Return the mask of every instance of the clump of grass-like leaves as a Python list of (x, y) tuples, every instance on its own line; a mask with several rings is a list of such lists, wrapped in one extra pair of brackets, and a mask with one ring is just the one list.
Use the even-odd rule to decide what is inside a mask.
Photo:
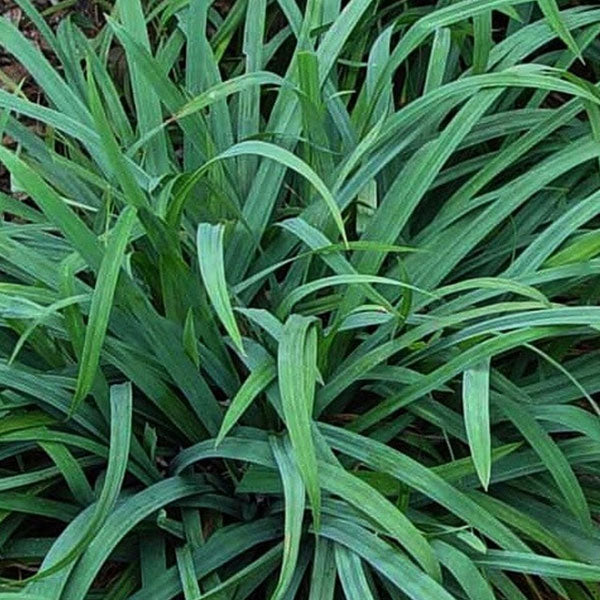
[(600, 95), (594, 81), (600, 70), (600, 8), (555, 0), (378, 1), (374, 0), (240, 0), (212, 5), (209, 0), (118, 0), (97, 37), (86, 37), (69, 18), (51, 31), (30, 0), (15, 0), (43, 36), (44, 53), (5, 19), (0, 19), (0, 45), (28, 70), (43, 98), (29, 99), (17, 82), (0, 90), (1, 162), (9, 173), (13, 194), (0, 194), (0, 556), (3, 565), (0, 600), (241, 600), (248, 598), (331, 600), (514, 600), (552, 598), (592, 600), (600, 595), (600, 420), (593, 394), (600, 391), (600, 218)]

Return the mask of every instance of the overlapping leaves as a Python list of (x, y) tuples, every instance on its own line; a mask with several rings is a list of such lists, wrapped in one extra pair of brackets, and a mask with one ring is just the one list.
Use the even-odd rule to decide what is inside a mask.
[(592, 600), (600, 594), (598, 465), (600, 460), (598, 349), (600, 250), (598, 238), (600, 9), (566, 1), (461, 0), (457, 2), (288, 1), (209, 3), (198, 0), (104, 3), (106, 26), (88, 36), (69, 18), (52, 31), (29, 0), (16, 0), (44, 40), (36, 47), (8, 20), (0, 18), (0, 44), (29, 71), (43, 101), (26, 96), (17, 82), (0, 90), (0, 127), (7, 143), (0, 154), (13, 194), (0, 194), (0, 461), (0, 549), (4, 561), (2, 598), (167, 600), (172, 598), (471, 599), (560, 597)]

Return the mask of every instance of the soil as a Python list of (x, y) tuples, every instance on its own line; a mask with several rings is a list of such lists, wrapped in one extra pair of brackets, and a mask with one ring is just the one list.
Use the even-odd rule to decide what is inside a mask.
[[(44, 15), (51, 28), (55, 29), (63, 18), (70, 15), (77, 19), (80, 26), (91, 29), (98, 28), (100, 24), (98, 20), (100, 15), (94, 4), (93, 0), (73, 0), (71, 5), (61, 10), (56, 10), (57, 0), (31, 0), (37, 9)], [(18, 90), (32, 101), (40, 103), (42, 96), (40, 89), (21, 64), (0, 45), (0, 88), (12, 93)], [(14, 0), (0, 0), (0, 17), (6, 19), (16, 27), (36, 46), (46, 55), (51, 62), (56, 62), (48, 46), (40, 34), (33, 25), (25, 13)], [(10, 191), (10, 182), (7, 171), (0, 164), (0, 191), (7, 193)], [(7, 136), (2, 136), (1, 143), (5, 146), (12, 146), (12, 140)], [(31, 123), (31, 127), (37, 127), (36, 123)]]

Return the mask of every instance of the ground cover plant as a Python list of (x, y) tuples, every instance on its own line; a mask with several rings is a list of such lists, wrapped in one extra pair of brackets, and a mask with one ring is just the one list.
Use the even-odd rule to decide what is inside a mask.
[(503, 600), (600, 598), (600, 411), (594, 397), (600, 390), (600, 257), (600, 96), (595, 82), (600, 68), (600, 8), (576, 2), (504, 0), (414, 1), (175, 0), (98, 2), (103, 26), (84, 30), (72, 14), (51, 27), (30, 0), (15, 0), (29, 29), (37, 28), (39, 44), (7, 18), (0, 18), (0, 46), (30, 74), (26, 82), (3, 77), (0, 110), (6, 188), (0, 199), (0, 600), (338, 599)]

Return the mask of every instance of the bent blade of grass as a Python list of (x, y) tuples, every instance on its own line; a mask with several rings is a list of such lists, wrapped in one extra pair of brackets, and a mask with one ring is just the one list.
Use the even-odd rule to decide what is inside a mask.
[(224, 99), (233, 94), (250, 91), (257, 86), (261, 86), (268, 85), (280, 87), (280, 86), (289, 85), (286, 80), (273, 73), (265, 71), (257, 71), (255, 72), (243, 74), (223, 82), (216, 84), (188, 102), (173, 115), (172, 119), (181, 119), (202, 110), (217, 101)]
[(588, 392), (583, 385), (579, 382), (577, 378), (572, 375), (568, 369), (567, 369), (546, 353), (535, 346), (527, 343), (523, 346), (532, 351), (540, 356), (552, 366), (566, 376), (566, 377), (588, 402), (596, 414), (596, 415), (600, 416), (600, 408), (597, 403)]
[[(48, 566), (33, 577), (32, 587), (44, 591), (47, 577), (50, 577), (50, 586), (62, 589), (71, 570), (62, 571), (84, 552), (102, 525), (108, 518), (116, 503), (126, 474), (132, 436), (132, 422), (133, 402), (131, 384), (127, 384), (112, 386), (110, 391), (111, 417), (110, 443), (108, 457), (108, 465), (101, 492), (82, 530), (78, 530), (78, 539), (72, 543), (62, 556), (58, 556)], [(55, 553), (60, 554), (58, 546)]]
[(302, 477), (295, 463), (294, 453), (288, 438), (283, 439), (271, 437), (270, 444), (279, 472), (283, 485), (285, 508), (285, 518), (283, 556), (280, 576), (275, 590), (271, 596), (271, 600), (279, 600), (284, 598), (292, 580), (297, 565), (302, 533), (302, 529), (305, 507), (305, 498), (306, 492)]
[(223, 241), (225, 229), (223, 225), (212, 225), (208, 223), (201, 223), (198, 227), (196, 240), (197, 244), (198, 258), (201, 273), (205, 288), (217, 315), (239, 351), (244, 354), (242, 338), (233, 311), (227, 288), (224, 261)]
[(65, 445), (51, 442), (40, 442), (40, 447), (48, 454), (62, 474), (75, 500), (81, 503), (85, 506), (94, 502), (94, 495), (90, 485), (80, 464)]
[(589, 527), (591, 522), (590, 510), (583, 490), (567, 459), (554, 441), (525, 409), (516, 401), (503, 397), (498, 403), (505, 415), (521, 433), (549, 471), (561, 492), (570, 510), (577, 518), (583, 527)]
[(9, 365), (13, 363), (27, 340), (37, 327), (41, 325), (45, 320), (51, 317), (60, 310), (71, 307), (85, 301), (89, 301), (89, 295), (84, 295), (72, 296), (56, 302), (42, 310), (27, 327), (20, 336), (12, 351), (11, 355), (8, 360)]
[[(328, 237), (319, 230), (300, 218), (292, 218), (282, 222), (278, 225), (291, 232), (303, 242), (314, 252), (332, 269), (339, 275), (349, 274), (357, 275), (352, 263), (344, 257), (341, 251), (346, 248), (357, 250), (388, 252), (401, 251), (401, 247), (396, 247), (389, 245), (358, 241), (350, 242), (343, 247), (331, 243)], [(364, 284), (365, 295), (377, 303), (387, 307), (393, 313), (393, 308), (383, 295), (379, 293), (369, 285)]]
[(258, 141), (245, 141), (237, 144), (219, 155), (215, 160), (244, 155), (257, 155), (274, 161), (294, 171), (309, 181), (319, 193), (325, 202), (345, 243), (348, 243), (341, 212), (331, 192), (324, 182), (310, 166), (287, 149), (270, 143)]
[(463, 281), (436, 289), (434, 292), (440, 296), (444, 296), (463, 291), (480, 289), (485, 290), (496, 290), (499, 292), (517, 294), (538, 301), (545, 307), (550, 307), (551, 305), (547, 297), (541, 292), (534, 287), (517, 281), (501, 277), (483, 277), (479, 278), (469, 279)]
[(270, 447), (265, 441), (254, 440), (239, 437), (235, 438), (230, 436), (226, 438), (216, 447), (213, 440), (206, 440), (193, 445), (180, 452), (171, 462), (169, 469), (171, 473), (180, 474), (188, 467), (196, 462), (210, 458), (229, 458), (258, 464), (272, 469), (276, 468)]
[[(285, 297), (277, 309), (276, 314), (281, 318), (285, 318), (291, 311), (294, 305), (308, 295), (321, 289), (332, 286), (339, 285), (353, 285), (376, 284), (388, 285), (414, 291), (435, 299), (439, 298), (436, 294), (398, 280), (374, 275), (362, 275), (358, 273), (350, 274), (335, 275), (312, 281), (295, 289)], [(389, 302), (385, 300), (384, 305), (390, 307)]]

